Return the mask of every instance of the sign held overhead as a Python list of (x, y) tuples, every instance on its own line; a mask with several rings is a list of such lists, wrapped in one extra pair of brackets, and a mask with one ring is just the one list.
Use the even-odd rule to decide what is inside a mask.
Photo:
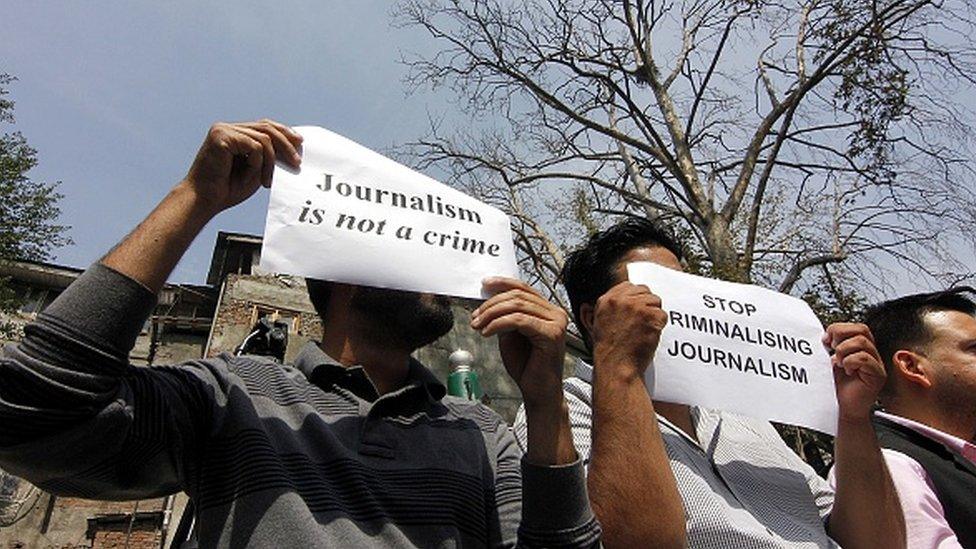
[(293, 128), (304, 137), (302, 166), (299, 172), (279, 165), (275, 169), (260, 264), (263, 270), (360, 285), (442, 294), (468, 298), (481, 298), (481, 281), (488, 276), (518, 277), (509, 219), (503, 212), (326, 129), (308, 126)]
[(652, 397), (656, 400), (720, 409), (769, 420), (803, 426), (831, 434), (836, 434), (838, 411), (832, 368), (829, 357), (821, 342), (823, 327), (809, 306), (802, 300), (764, 288), (695, 276), (651, 263), (628, 264), (628, 279), (635, 284), (642, 284), (661, 297), (668, 319), (651, 366), (647, 371), (645, 380)]

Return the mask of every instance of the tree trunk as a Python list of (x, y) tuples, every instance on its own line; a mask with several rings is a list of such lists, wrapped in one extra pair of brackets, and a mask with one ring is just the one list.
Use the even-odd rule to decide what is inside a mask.
[(709, 257), (712, 262), (712, 269), (713, 275), (725, 280), (741, 282), (749, 282), (750, 276), (743, 271), (740, 263), (736, 246), (727, 226), (718, 220), (712, 220), (708, 226), (705, 235)]

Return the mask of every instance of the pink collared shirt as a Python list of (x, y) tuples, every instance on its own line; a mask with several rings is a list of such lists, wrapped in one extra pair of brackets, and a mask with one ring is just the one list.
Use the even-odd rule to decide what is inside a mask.
[[(937, 497), (932, 481), (922, 466), (915, 459), (893, 450), (881, 449), (901, 504), (905, 518), (907, 533), (907, 544), (909, 549), (949, 549), (962, 548), (954, 533), (946, 521), (943, 507)], [(976, 445), (925, 425), (902, 417), (882, 412), (876, 412), (878, 416), (913, 430), (954, 450), (970, 461), (976, 463)], [(828, 478), (831, 486), (836, 487), (833, 469)]]

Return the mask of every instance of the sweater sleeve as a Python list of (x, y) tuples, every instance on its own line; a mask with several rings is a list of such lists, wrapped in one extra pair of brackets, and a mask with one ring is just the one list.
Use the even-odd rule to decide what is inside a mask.
[[(571, 433), (574, 446), (583, 464), (585, 470), (589, 468), (591, 452), (592, 409), (590, 405), (590, 393), (591, 389), (589, 383), (577, 377), (567, 378), (563, 383), (564, 397), (568, 406)], [(523, 453), (527, 450), (527, 421), (524, 404), (519, 407), (512, 430)]]
[(498, 447), (498, 459), (495, 495), (498, 515), (501, 522), (502, 546), (535, 547), (596, 547), (600, 545), (601, 530), (589, 504), (584, 467), (581, 458), (570, 464), (554, 466), (543, 466), (532, 464), (525, 459), (513, 433), (507, 429), (501, 429)]
[(153, 497), (177, 491), (185, 485), (187, 459), (194, 454), (201, 435), (209, 430), (222, 386), (220, 360), (198, 361), (179, 367), (133, 367), (127, 359), (142, 326), (155, 306), (155, 295), (137, 282), (98, 263), (86, 271), (25, 329), (25, 336), (19, 344), (7, 346), (0, 357), (0, 467), (52, 493), (90, 498), (119, 499)]

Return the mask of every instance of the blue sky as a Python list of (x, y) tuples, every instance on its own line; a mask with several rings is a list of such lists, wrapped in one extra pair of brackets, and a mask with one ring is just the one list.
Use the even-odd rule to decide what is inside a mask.
[[(93, 2), (8, 2), (0, 19), (0, 70), (20, 78), (11, 87), (18, 129), (38, 151), (40, 164), (30, 175), (40, 181), (61, 181), (63, 216), (75, 244), (56, 251), (55, 261), (83, 268), (96, 260), (132, 229), (185, 173), (209, 125), (215, 121), (238, 121), (269, 117), (294, 125), (322, 125), (381, 152), (425, 134), (430, 116), (451, 118), (459, 109), (449, 103), (450, 92), (408, 94), (401, 55), (436, 51), (437, 45), (422, 29), (395, 29), (390, 0), (239, 2), (126, 2), (114, 1)], [(217, 230), (262, 234), (268, 197), (263, 190), (255, 198), (215, 219), (199, 236), (170, 279), (176, 282), (203, 283)], [(902, 291), (915, 290), (920, 281), (907, 279), (896, 284)]]
[[(0, 70), (20, 78), (11, 88), (17, 122), (15, 126), (38, 151), (40, 163), (30, 175), (38, 181), (61, 181), (63, 218), (76, 244), (56, 251), (56, 262), (83, 267), (96, 260), (136, 225), (185, 173), (209, 125), (216, 120), (233, 121), (270, 117), (293, 125), (320, 124), (379, 151), (422, 135), (427, 127), (428, 113), (444, 113), (449, 107), (430, 92), (410, 96), (402, 80), (407, 69), (398, 61), (404, 53), (426, 51), (435, 46), (420, 29), (395, 29), (388, 1), (362, 0), (354, 2), (263, 2), (247, 0), (217, 6), (204, 2), (13, 2), (5, 5), (0, 23)], [(268, 193), (264, 192), (214, 220), (198, 238), (173, 275), (172, 281), (203, 283), (217, 230), (262, 233)]]

